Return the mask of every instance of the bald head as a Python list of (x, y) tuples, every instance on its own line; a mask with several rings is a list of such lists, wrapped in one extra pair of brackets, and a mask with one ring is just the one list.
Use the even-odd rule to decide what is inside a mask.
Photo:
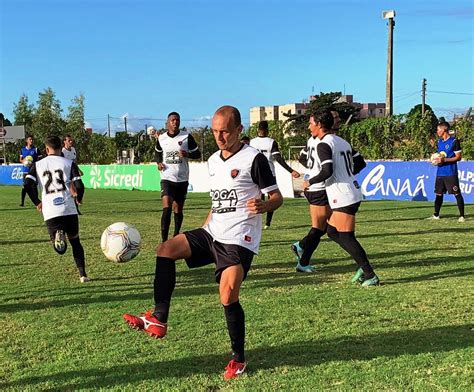
[(214, 114), (211, 127), (218, 147), (223, 153), (225, 155), (231, 154), (237, 151), (242, 145), (240, 141), (240, 134), (242, 130), (241, 119), (240, 113), (237, 108), (230, 106), (221, 106)]
[(238, 109), (234, 107), (229, 105), (225, 105), (216, 110), (214, 116), (218, 116), (218, 115), (226, 117), (232, 119), (233, 125), (237, 126), (241, 125), (241, 117), (240, 113)]

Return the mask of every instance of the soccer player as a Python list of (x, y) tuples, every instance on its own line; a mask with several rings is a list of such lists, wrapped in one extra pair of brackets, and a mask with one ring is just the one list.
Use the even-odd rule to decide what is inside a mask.
[[(325, 188), (325, 182), (319, 182), (311, 185), (304, 190), (304, 194), (310, 205), (311, 228), (307, 235), (302, 239), (292, 244), (291, 248), (295, 255), (297, 263), (296, 270), (298, 272), (312, 273), (316, 271), (315, 267), (309, 264), (312, 255), (319, 244), (321, 237), (326, 233), (327, 221), (331, 215), (331, 211)], [(317, 158), (317, 146), (320, 141), (316, 135), (315, 127), (310, 123), (308, 127), (311, 134), (306, 147), (300, 152), (300, 161), (307, 169), (303, 178), (307, 180), (319, 174), (321, 167)], [(339, 113), (335, 110), (330, 110), (333, 117), (333, 124), (331, 128), (331, 133), (335, 133), (339, 128), (340, 120)], [(308, 246), (305, 245), (308, 240)]]
[[(25, 165), (27, 157), (31, 157), (33, 163), (39, 160), (41, 156), (37, 148), (33, 144), (33, 136), (27, 136), (25, 140), (26, 140), (26, 146), (21, 148), (19, 161)], [(23, 185), (21, 192), (21, 201), (20, 206), (24, 208), (24, 203), (26, 195), (26, 190)], [(23, 180), (28, 172), (28, 167), (24, 166)]]
[[(309, 126), (311, 131), (320, 141), (316, 148), (318, 164), (321, 168), (319, 174), (305, 181), (303, 185), (305, 189), (324, 180), (329, 203), (332, 213), (327, 223), (327, 236), (340, 245), (355, 260), (359, 267), (352, 279), (353, 284), (359, 282), (364, 287), (380, 284), (378, 278), (369, 262), (365, 251), (355, 236), (355, 216), (359, 208), (362, 198), (362, 194), (354, 175), (365, 167), (365, 161), (351, 146), (348, 142), (338, 136), (330, 133), (334, 120), (333, 116), (329, 110), (324, 110), (310, 115)], [(311, 240), (306, 240), (306, 247), (310, 246)]]
[(161, 173), (161, 195), (163, 207), (161, 221), (161, 228), (162, 242), (166, 241), (168, 238), (172, 210), (174, 214), (174, 224), (175, 222), (174, 236), (179, 235), (183, 220), (183, 209), (187, 193), (189, 176), (189, 170), (188, 159), (199, 159), (201, 154), (193, 136), (185, 130), (180, 130), (180, 115), (175, 112), (171, 112), (167, 118), (167, 132), (158, 136), (155, 148), (155, 159), (158, 169)]
[[(75, 163), (77, 164), (77, 156), (75, 148), (73, 146), (73, 142), (74, 144), (72, 137), (68, 134), (63, 137), (63, 144), (62, 153), (64, 157), (71, 160)], [(79, 206), (76, 200), (75, 195), (76, 193), (74, 189), (72, 189), (72, 193), (75, 199), (75, 202), (78, 213), (78, 215), (82, 215), (82, 214), (79, 209)], [(82, 176), (82, 173), (80, 169), (79, 168), (79, 172)]]
[(449, 134), (449, 123), (445, 122), (441, 122), (437, 127), (437, 134), (439, 138), (437, 145), (437, 152), (441, 155), (438, 161), (437, 175), (435, 182), (435, 192), (436, 196), (434, 206), (434, 212), (433, 216), (427, 219), (440, 219), (440, 210), (443, 203), (443, 195), (447, 192), (454, 195), (456, 199), (459, 212), (458, 222), (465, 222), (464, 211), (464, 200), (460, 190), (458, 174), (457, 163), (462, 157), (462, 152), (459, 140)]
[[(275, 176), (275, 172), (274, 161), (276, 161), (295, 178), (300, 177), (300, 174), (289, 166), (282, 157), (277, 142), (268, 136), (269, 130), (268, 121), (260, 121), (258, 128), (258, 136), (250, 140), (250, 145), (260, 151), (268, 160), (273, 175)], [(273, 211), (267, 213), (264, 229), (268, 229), (271, 224), (273, 216)], [(264, 195), (261, 196), (264, 200)]]
[[(81, 284), (90, 280), (86, 274), (84, 250), (79, 238), (79, 226), (77, 210), (70, 189), (70, 183), (74, 184), (77, 194), (77, 201), (81, 203), (84, 193), (84, 186), (82, 182), (77, 164), (61, 155), (61, 139), (56, 136), (49, 136), (44, 141), (47, 157), (35, 163), (31, 168), (25, 179), (25, 187), (31, 200), (36, 206), (38, 211), (42, 213), (55, 251), (62, 256), (67, 250), (66, 234), (71, 245), (73, 255), (79, 274)], [(42, 200), (38, 196), (37, 184), (42, 187)]]
[(63, 137), (63, 145), (62, 152), (64, 157), (71, 160), (76, 163), (77, 163), (77, 156), (75, 148), (73, 146), (73, 142), (74, 144), (72, 137), (68, 134)]
[[(255, 149), (240, 142), (240, 134), (242, 129), (240, 112), (233, 106), (223, 106), (217, 110), (212, 119), (212, 131), (219, 150), (209, 158), (208, 163), (211, 189), (212, 207), (203, 227), (180, 234), (158, 246), (157, 251), (154, 290), (155, 307), (153, 312), (147, 312), (142, 316), (124, 315), (124, 319), (132, 327), (143, 331), (155, 338), (162, 338), (166, 334), (170, 303), (176, 280), (176, 260), (184, 258), (189, 268), (195, 268), (214, 263), (216, 280), (219, 285), (220, 302), (223, 306), (233, 353), (224, 373), (224, 379), (235, 378), (243, 373), (246, 366), (244, 349), (245, 331), (245, 318), (243, 309), (239, 301), (240, 287), (250, 268), (253, 257), (258, 251), (261, 235), (262, 213), (275, 210), (282, 204), (283, 200), (266, 158)], [(268, 201), (261, 201), (261, 192), (269, 193)]]

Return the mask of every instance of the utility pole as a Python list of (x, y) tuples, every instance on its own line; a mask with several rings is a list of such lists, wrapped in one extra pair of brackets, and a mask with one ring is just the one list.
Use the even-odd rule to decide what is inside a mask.
[(388, 11), (383, 11), (382, 15), (384, 19), (388, 19), (388, 48), (387, 65), (386, 88), (386, 116), (393, 116), (393, 31), (395, 24), (394, 18), (396, 14), (394, 10), (390, 10)]
[(110, 139), (111, 135), (110, 122), (110, 116), (108, 113), (107, 115), (108, 131), (108, 136)]
[(425, 108), (426, 90), (426, 80), (427, 79), (423, 78), (422, 83), (422, 116), (423, 116), (425, 112)]

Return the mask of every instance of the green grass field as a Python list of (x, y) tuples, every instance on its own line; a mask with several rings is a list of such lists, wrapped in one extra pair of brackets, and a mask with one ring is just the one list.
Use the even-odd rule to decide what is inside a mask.
[[(56, 255), (51, 248), (42, 219), (28, 200), (27, 208), (18, 208), (20, 188), (0, 186), (0, 249), (1, 315), (0, 390), (75, 390), (80, 389), (147, 390), (377, 390), (417, 391), (472, 390), (474, 349), (472, 305), (474, 261), (474, 218), (458, 224), (455, 204), (445, 204), (440, 222), (422, 220), (432, 213), (432, 203), (390, 202), (364, 202), (358, 217), (358, 236), (382, 281), (382, 286), (363, 289), (349, 283), (355, 264), (335, 243), (323, 239), (313, 261), (321, 270), (315, 275), (296, 274), (289, 245), (307, 232), (309, 224), (306, 200), (287, 200), (275, 215), (273, 228), (264, 232), (260, 250), (242, 290), (241, 301), (246, 312), (248, 373), (239, 379), (226, 383), (221, 376), (229, 358), (229, 342), (212, 267), (189, 271), (181, 261), (170, 315), (168, 335), (164, 340), (155, 340), (128, 327), (121, 318), (124, 312), (140, 313), (152, 305), (152, 284), (154, 268), (154, 249), (160, 238), (159, 227), (161, 204), (158, 193), (142, 192), (87, 190), (80, 220), (82, 241), (85, 247), (89, 274), (94, 280), (87, 284), (80, 284), (70, 250), (63, 256)], [(100, 249), (100, 235), (105, 227), (116, 221), (126, 221), (137, 226), (142, 235), (143, 248), (139, 256), (129, 263), (121, 265), (106, 261)], [(208, 195), (192, 193), (186, 204), (184, 230), (201, 226), (209, 209)], [(467, 217), (474, 217), (474, 205), (466, 206)]]

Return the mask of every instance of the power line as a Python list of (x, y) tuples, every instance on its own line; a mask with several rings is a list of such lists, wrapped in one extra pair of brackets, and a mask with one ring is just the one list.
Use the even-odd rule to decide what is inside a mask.
[(395, 102), (399, 102), (406, 99), (413, 97), (413, 96), (421, 93), (421, 91), (417, 91), (412, 93), (411, 93), (408, 95), (396, 100)]
[(428, 90), (428, 92), (433, 93), (453, 94), (456, 95), (466, 95), (473, 96), (474, 94), (474, 93), (455, 92), (442, 91)]

